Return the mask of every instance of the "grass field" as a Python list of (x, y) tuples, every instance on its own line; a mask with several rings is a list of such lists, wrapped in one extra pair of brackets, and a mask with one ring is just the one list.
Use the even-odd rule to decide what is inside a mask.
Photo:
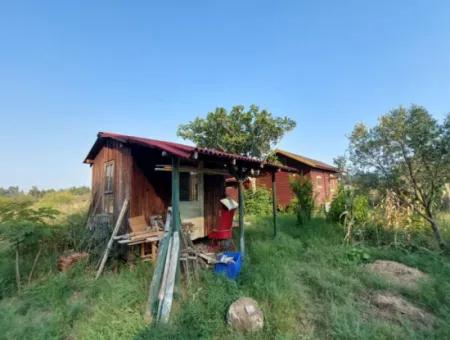
[[(450, 258), (425, 249), (412, 252), (402, 249), (349, 246), (342, 244), (343, 230), (319, 218), (304, 226), (297, 226), (293, 217), (284, 215), (280, 219), (280, 231), (277, 238), (273, 240), (270, 220), (252, 219), (247, 232), (247, 255), (243, 271), (237, 282), (232, 282), (206, 271), (199, 281), (182, 292), (173, 310), (170, 324), (166, 326), (147, 327), (142, 318), (152, 269), (149, 264), (121, 267), (115, 272), (108, 271), (98, 282), (93, 280), (94, 273), (81, 264), (68, 273), (48, 274), (22, 291), (21, 295), (5, 298), (0, 301), (0, 339), (47, 339), (51, 338), (86, 339), (235, 339), (243, 338), (268, 339), (440, 339), (450, 338)], [(419, 327), (405, 319), (393, 322), (377, 317), (367, 296), (378, 291), (389, 291), (400, 295), (437, 318), (435, 324), (429, 328)], [(370, 255), (369, 262), (378, 259), (391, 259), (416, 267), (431, 276), (417, 291), (390, 284), (364, 270), (364, 258), (357, 255), (362, 253)], [(245, 336), (231, 331), (225, 321), (228, 306), (239, 296), (250, 296), (258, 301), (264, 312), (265, 326), (259, 334)]]

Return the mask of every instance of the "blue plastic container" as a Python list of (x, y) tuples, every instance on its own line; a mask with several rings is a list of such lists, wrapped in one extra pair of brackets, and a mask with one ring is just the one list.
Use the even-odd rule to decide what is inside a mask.
[(234, 263), (224, 264), (226, 263), (216, 263), (214, 267), (214, 272), (217, 273), (221, 273), (225, 274), (228, 278), (235, 280), (238, 277), (241, 270), (242, 262), (242, 258), (240, 253), (238, 252), (224, 252), (223, 254), (230, 257), (233, 257), (234, 261)]

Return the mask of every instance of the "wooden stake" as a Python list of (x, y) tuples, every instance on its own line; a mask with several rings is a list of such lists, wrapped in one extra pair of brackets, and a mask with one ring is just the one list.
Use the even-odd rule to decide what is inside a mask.
[(173, 295), (175, 283), (179, 260), (179, 254), (180, 242), (179, 235), (178, 231), (174, 231), (173, 240), (171, 252), (170, 256), (169, 269), (167, 278), (166, 289), (162, 306), (161, 313), (161, 321), (167, 324), (169, 317), (173, 299)]
[(101, 262), (97, 272), (96, 275), (95, 279), (99, 279), (98, 278), (102, 273), (105, 265), (115, 237), (117, 234), (124, 219), (128, 206), (129, 199), (127, 198), (126, 198), (123, 203), (122, 208), (119, 215), (112, 233), (109, 241), (106, 248)]
[(20, 270), (19, 267), (19, 254), (18, 245), (17, 243), (15, 253), (16, 257), (15, 262), (16, 280), (17, 287), (19, 294), (21, 290)]
[(277, 203), (276, 186), (276, 179), (275, 172), (272, 172), (272, 201), (273, 219), (274, 237), (278, 236), (277, 235), (277, 214), (276, 207)]
[(164, 266), (168, 251), (169, 239), (170, 237), (169, 232), (167, 232), (159, 247), (157, 260), (151, 283), (149, 289), (149, 296), (148, 300), (146, 313), (145, 317), (146, 321), (150, 323), (155, 315), (156, 316), (158, 308), (157, 301), (158, 294), (164, 269)]
[(165, 261), (164, 270), (160, 287), (158, 296), (158, 300), (159, 302), (158, 307), (157, 320), (161, 319), (160, 318), (161, 313), (167, 285), (168, 276), (171, 257), (173, 245), (173, 237), (170, 237), (169, 241), (168, 250)]
[(244, 191), (243, 184), (243, 180), (239, 178), (238, 183), (239, 204), (239, 218), (240, 238), (240, 248), (241, 256), (244, 257), (245, 253), (245, 245), (244, 224), (244, 196), (243, 189)]

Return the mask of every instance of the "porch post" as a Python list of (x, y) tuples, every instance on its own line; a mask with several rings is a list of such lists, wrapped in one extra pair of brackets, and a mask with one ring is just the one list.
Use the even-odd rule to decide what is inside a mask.
[(238, 179), (238, 184), (239, 204), (239, 220), (240, 236), (240, 240), (239, 247), (243, 258), (245, 254), (245, 248), (244, 227), (244, 196), (243, 189), (244, 191), (243, 185), (243, 181), (242, 179)]
[(276, 185), (276, 179), (275, 172), (272, 172), (272, 201), (273, 219), (274, 237), (278, 236), (277, 235), (277, 204)]
[(180, 221), (179, 200), (180, 183), (179, 176), (179, 158), (175, 157), (172, 157), (172, 215), (173, 227), (171, 232), (180, 231)]

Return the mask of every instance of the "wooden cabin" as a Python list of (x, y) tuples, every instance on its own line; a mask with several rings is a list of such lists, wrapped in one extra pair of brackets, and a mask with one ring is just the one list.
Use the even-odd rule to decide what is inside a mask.
[[(325, 204), (331, 201), (338, 188), (338, 176), (339, 170), (335, 167), (316, 160), (281, 150), (276, 150), (276, 155), (279, 161), (285, 166), (296, 171), (280, 171), (273, 174), (266, 173), (256, 178), (250, 178), (245, 181), (244, 185), (246, 190), (252, 190), (257, 187), (263, 187), (267, 189), (272, 190), (274, 179), (276, 184), (277, 196), (277, 204), (279, 208), (285, 207), (291, 203), (295, 196), (291, 188), (290, 182), (292, 178), (300, 174), (309, 177), (313, 186), (313, 193), (316, 207), (320, 207)], [(231, 189), (231, 197), (237, 198), (237, 181), (233, 178), (227, 178), (226, 183)]]
[[(172, 172), (173, 164), (177, 164), (179, 171), (179, 211), (183, 223), (190, 223), (192, 227), (191, 234), (192, 239), (202, 238), (208, 235), (216, 225), (220, 209), (219, 200), (225, 196), (225, 176), (235, 176), (242, 178), (248, 175), (267, 174), (290, 169), (252, 158), (228, 153), (222, 151), (197, 147), (151, 139), (104, 132), (100, 132), (84, 162), (92, 167), (92, 200), (93, 214), (104, 214), (111, 217), (112, 221), (116, 221), (124, 200), (129, 197), (129, 206), (127, 217), (144, 216), (148, 223), (151, 216), (158, 215), (165, 216), (168, 207), (172, 205), (173, 189)], [(122, 226), (122, 232), (127, 232), (127, 226)]]
[[(337, 168), (317, 160), (309, 158), (289, 152), (281, 150), (276, 150), (276, 155), (278, 159), (283, 165), (297, 169), (298, 173), (309, 177), (312, 183), (314, 196), (316, 207), (319, 207), (331, 201), (338, 188), (338, 175), (339, 171)], [(295, 196), (290, 185), (290, 178), (298, 175), (296, 173), (280, 172), (275, 174), (275, 179), (277, 188), (278, 206), (285, 206), (289, 204)], [(270, 175), (263, 175), (255, 180), (257, 186), (262, 186), (270, 189), (272, 180)]]

